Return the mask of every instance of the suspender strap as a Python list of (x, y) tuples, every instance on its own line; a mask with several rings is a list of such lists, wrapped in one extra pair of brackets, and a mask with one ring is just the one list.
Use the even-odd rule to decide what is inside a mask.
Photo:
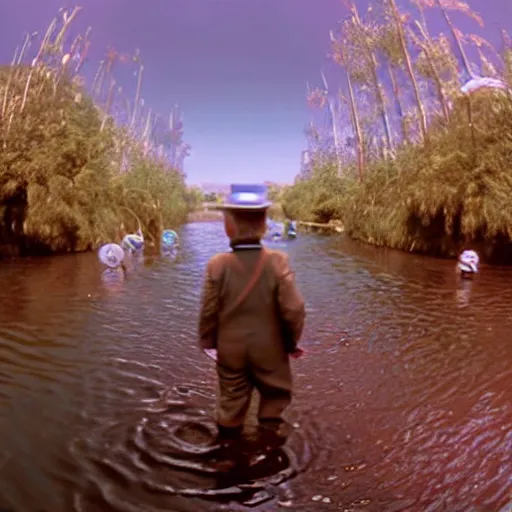
[[(265, 250), (261, 248), (260, 253), (253, 272), (245, 287), (237, 299), (232, 305), (231, 308), (224, 312), (221, 318), (223, 321), (231, 315), (243, 302), (247, 297), (251, 291), (252, 291), (258, 280), (261, 277), (266, 259), (267, 254)], [(233, 253), (232, 258), (237, 258)]]

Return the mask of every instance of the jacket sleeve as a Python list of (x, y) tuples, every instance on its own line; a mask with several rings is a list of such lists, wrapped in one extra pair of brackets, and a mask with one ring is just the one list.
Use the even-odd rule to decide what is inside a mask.
[(203, 285), (198, 326), (199, 344), (200, 348), (205, 349), (212, 349), (217, 348), (217, 343), (218, 325), (220, 302), (219, 287), (218, 278), (213, 277), (212, 266), (212, 260), (210, 260), (207, 267)]
[(296, 286), (294, 273), (290, 266), (288, 256), (284, 253), (278, 267), (278, 301), (284, 330), (285, 342), (288, 352), (293, 352), (296, 348), (303, 331), (305, 319), (305, 302), (297, 286)]

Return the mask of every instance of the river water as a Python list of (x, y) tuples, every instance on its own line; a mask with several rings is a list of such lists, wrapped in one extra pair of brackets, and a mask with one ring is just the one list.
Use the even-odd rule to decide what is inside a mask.
[(188, 224), (181, 230), (182, 250), (175, 260), (154, 256), (135, 263), (126, 282), (102, 282), (101, 269), (94, 253), (1, 263), (0, 268), (0, 510), (16, 512), (127, 511), (277, 510), (284, 505), (293, 510), (400, 511), (496, 511), (512, 498), (512, 292), (509, 269), (483, 267), (475, 281), (458, 281), (453, 263), (366, 247), (342, 238), (306, 234), (282, 247), (288, 252), (307, 303), (308, 320), (303, 345), (308, 352), (304, 358), (293, 362), (297, 394), (288, 414), (290, 433), (284, 446), (270, 445), (252, 434), (238, 446), (235, 470), (228, 468), (212, 442), (214, 427), (215, 375), (213, 363), (196, 349), (195, 333), (201, 281), (207, 258), (227, 247), (220, 222)]

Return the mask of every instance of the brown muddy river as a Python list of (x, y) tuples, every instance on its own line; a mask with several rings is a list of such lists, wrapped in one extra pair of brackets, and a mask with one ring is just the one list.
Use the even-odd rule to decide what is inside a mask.
[(296, 396), (287, 418), (293, 428), (285, 444), (265, 452), (257, 438), (248, 438), (238, 447), (238, 470), (227, 470), (218, 463), (213, 445), (215, 380), (214, 364), (196, 349), (195, 330), (203, 268), (209, 256), (228, 247), (218, 222), (186, 225), (181, 232), (183, 250), (174, 261), (154, 256), (138, 263), (125, 283), (104, 284), (95, 253), (0, 263), (0, 511), (5, 512), (137, 512), (241, 510), (280, 510), (283, 504), (296, 511), (336, 510), (357, 511), (497, 511), (512, 499), (512, 290), (509, 269), (483, 267), (475, 281), (458, 282), (453, 263), (370, 248), (341, 238), (305, 234), (286, 245), (309, 309), (303, 346), (310, 352), (294, 363)]

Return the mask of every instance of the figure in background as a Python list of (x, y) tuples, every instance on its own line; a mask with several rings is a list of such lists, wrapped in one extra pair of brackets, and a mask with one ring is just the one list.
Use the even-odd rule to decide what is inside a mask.
[(297, 236), (296, 226), (296, 222), (289, 220), (288, 219), (285, 223), (285, 229), (286, 237), (289, 239), (295, 239)]
[(171, 229), (167, 229), (162, 232), (161, 239), (161, 244), (162, 248), (167, 249), (178, 248), (180, 244), (179, 237), (175, 231)]
[(124, 271), (126, 270), (124, 263), (124, 257), (125, 255), (122, 247), (115, 243), (109, 243), (100, 247), (98, 251), (98, 257), (101, 263), (108, 267), (108, 269), (116, 270), (120, 268)]
[(180, 246), (180, 242), (178, 234), (173, 230), (167, 229), (162, 232), (160, 245), (161, 247), (161, 253), (166, 256), (173, 258), (177, 257), (178, 250)]
[(102, 281), (109, 285), (115, 285), (122, 282), (126, 276), (127, 270), (124, 261), (125, 254), (123, 249), (120, 245), (113, 243), (109, 243), (100, 247), (98, 251), (98, 257), (101, 263), (102, 263), (107, 267), (102, 274)]
[(140, 227), (135, 234), (129, 234), (125, 235), (121, 243), (122, 248), (127, 251), (131, 254), (138, 254), (142, 252), (144, 248), (145, 244), (144, 236)]
[(242, 429), (254, 387), (260, 393), (258, 417), (261, 426), (279, 427), (282, 422), (282, 414), (292, 400), (292, 377), (289, 357), (299, 357), (303, 352), (298, 347), (305, 319), (305, 303), (296, 285), (287, 254), (262, 247), (261, 240), (266, 230), (266, 213), (270, 204), (266, 199), (266, 187), (257, 185), (232, 185), (230, 195), (225, 203), (219, 206), (224, 212), (224, 224), (232, 252), (214, 255), (207, 264), (199, 321), (199, 344), (202, 349), (216, 350), (217, 369), (219, 388), (217, 403), (217, 421), (220, 435), (238, 434)]
[(464, 278), (471, 277), (479, 272), (480, 259), (476, 251), (472, 250), (464, 250), (459, 257), (456, 269), (459, 274)]

